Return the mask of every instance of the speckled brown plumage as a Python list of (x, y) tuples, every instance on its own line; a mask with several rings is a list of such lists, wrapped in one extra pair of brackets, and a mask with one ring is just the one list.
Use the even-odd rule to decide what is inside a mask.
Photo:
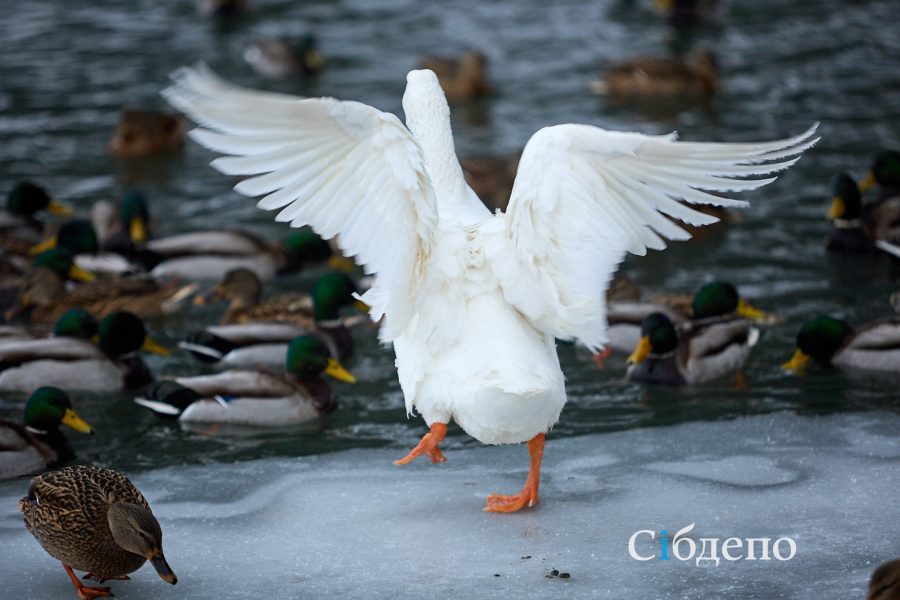
[(186, 289), (174, 284), (162, 285), (150, 278), (121, 278), (97, 281), (77, 286), (67, 291), (64, 281), (54, 271), (44, 268), (36, 268), (26, 275), (19, 296), (20, 312), (27, 312), (32, 323), (54, 323), (69, 309), (77, 307), (82, 308), (98, 319), (112, 312), (124, 310), (133, 313), (143, 319), (157, 318), (169, 313), (178, 305), (179, 299), (187, 295)]
[(482, 201), (492, 212), (498, 209), (505, 211), (508, 205), (513, 185), (516, 175), (521, 152), (508, 155), (471, 157), (460, 161), (464, 176), (468, 184)]
[(115, 502), (128, 502), (150, 510), (149, 505), (141, 493), (124, 474), (110, 469), (87, 466), (72, 466), (38, 476), (32, 480), (27, 497), (21, 499), (17, 505), (23, 514), (26, 527), (48, 553), (70, 567), (91, 573), (102, 578), (111, 578), (128, 574), (140, 568), (146, 561), (145, 557), (126, 551), (115, 542), (110, 531), (107, 514), (109, 507)]
[(126, 109), (122, 112), (119, 122), (109, 144), (110, 153), (120, 157), (128, 158), (167, 153), (178, 149), (184, 144), (185, 120), (181, 115), (166, 113), (158, 111)]

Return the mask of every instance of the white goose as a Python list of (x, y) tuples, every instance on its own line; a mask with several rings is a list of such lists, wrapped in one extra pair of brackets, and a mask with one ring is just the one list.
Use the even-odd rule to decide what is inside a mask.
[(556, 423), (567, 398), (554, 339), (576, 339), (595, 350), (606, 342), (605, 289), (626, 252), (639, 254), (691, 237), (664, 215), (698, 226), (717, 220), (677, 201), (733, 207), (748, 204), (705, 192), (748, 191), (769, 183), (775, 178), (748, 178), (786, 169), (812, 144), (816, 125), (797, 137), (766, 143), (717, 144), (675, 142), (675, 135), (654, 136), (606, 131), (589, 125), (567, 124), (540, 129), (523, 151), (507, 213), (491, 214), (466, 184), (454, 150), (447, 102), (434, 74), (428, 70), (410, 71), (403, 100), (407, 127), (395, 116), (360, 103), (326, 98), (306, 99), (233, 87), (202, 67), (179, 70), (163, 96), (204, 127), (190, 133), (199, 144), (230, 156), (216, 159), (211, 165), (227, 175), (251, 176), (234, 187), (241, 195), (260, 196), (259, 209), (282, 209), (275, 219), (297, 227), (309, 224), (324, 238), (338, 237), (341, 248), (377, 277), (362, 299), (371, 306), (372, 319), (382, 319), (380, 339), (392, 343), (408, 414), (417, 409), (431, 429), (399, 465), (425, 454), (435, 463), (446, 460), (438, 448), (451, 417), (471, 436), (486, 444), (527, 442), (532, 463), (526, 484), (518, 495), (488, 495), (486, 511), (511, 512), (536, 504), (545, 433)]

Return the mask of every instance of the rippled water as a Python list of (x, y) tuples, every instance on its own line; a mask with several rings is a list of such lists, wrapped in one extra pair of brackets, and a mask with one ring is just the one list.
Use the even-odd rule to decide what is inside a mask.
[[(623, 268), (649, 292), (689, 291), (712, 277), (729, 279), (761, 307), (786, 317), (783, 323), (767, 329), (746, 370), (750, 387), (743, 392), (723, 385), (684, 390), (649, 390), (624, 382), (621, 358), (599, 372), (585, 353), (564, 345), (559, 349), (569, 384), (570, 401), (553, 435), (560, 436), (788, 409), (812, 413), (879, 408), (897, 409), (899, 376), (811, 372), (807, 377), (786, 376), (777, 366), (790, 355), (795, 331), (807, 316), (827, 311), (856, 323), (888, 314), (887, 294), (898, 286), (898, 269), (881, 261), (858, 262), (826, 257), (820, 243), (830, 225), (824, 220), (830, 177), (843, 168), (860, 177), (876, 148), (900, 146), (900, 5), (894, 0), (844, 2), (837, 0), (731, 2), (722, 26), (699, 32), (695, 40), (717, 50), (726, 91), (709, 106), (672, 113), (615, 108), (585, 92), (606, 61), (641, 53), (661, 53), (676, 43), (645, 1), (462, 0), (426, 3), (399, 0), (257, 1), (253, 16), (225, 28), (197, 17), (191, 2), (46, 2), (17, 4), (0, 22), (0, 140), (0, 193), (25, 176), (42, 182), (57, 196), (86, 213), (95, 200), (117, 198), (125, 189), (140, 188), (150, 197), (159, 230), (168, 233), (206, 226), (246, 226), (276, 236), (285, 230), (230, 190), (229, 181), (208, 167), (210, 153), (190, 143), (178, 158), (137, 164), (112, 160), (105, 149), (122, 105), (162, 106), (158, 94), (173, 69), (202, 59), (226, 77), (248, 86), (359, 100), (399, 114), (406, 73), (424, 53), (452, 53), (476, 46), (489, 57), (497, 95), (473, 105), (453, 109), (454, 129), (459, 155), (502, 153), (520, 149), (538, 127), (563, 122), (584, 122), (611, 128), (658, 133), (679, 129), (684, 139), (746, 141), (794, 135), (820, 119), (822, 142), (777, 182), (750, 197), (754, 205), (722, 236), (627, 260)], [(410, 446), (423, 431), (420, 419), (406, 420), (390, 351), (378, 347), (373, 331), (357, 332), (358, 354), (351, 364), (362, 382), (339, 388), (343, 408), (321, 424), (275, 431), (200, 429), (191, 432), (162, 422), (131, 404), (130, 397), (76, 397), (76, 407), (99, 431), (92, 439), (74, 439), (84, 458), (125, 468), (324, 452), (354, 446)], [(296, 33), (314, 31), (326, 61), (324, 72), (312, 81), (275, 83), (258, 78), (241, 59), (242, 50), (257, 34)], [(184, 373), (196, 368), (184, 356), (150, 362), (159, 373)], [(185, 331), (184, 319), (154, 325), (165, 341), (174, 341)], [(23, 398), (0, 398), (0, 414), (19, 418)], [(280, 283), (285, 288), (309, 286), (310, 275)], [(475, 443), (463, 435), (450, 435), (449, 448)]]

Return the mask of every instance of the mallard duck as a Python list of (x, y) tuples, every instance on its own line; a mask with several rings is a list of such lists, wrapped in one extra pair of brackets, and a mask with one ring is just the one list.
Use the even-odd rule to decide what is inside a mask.
[(832, 202), (827, 215), (834, 227), (825, 240), (826, 249), (834, 252), (857, 253), (875, 253), (885, 251), (891, 253), (886, 245), (900, 239), (900, 196), (877, 203), (863, 204), (860, 190), (855, 181), (845, 173), (841, 173), (834, 177), (832, 185)]
[(673, 323), (665, 314), (657, 312), (644, 317), (641, 325), (640, 338), (628, 360), (630, 366), (626, 375), (629, 380), (647, 383), (673, 385), (698, 384), (738, 373), (759, 339), (759, 331), (748, 319), (716, 316), (695, 319), (683, 327), (680, 335)]
[(637, 57), (614, 63), (607, 66), (603, 80), (592, 82), (589, 86), (590, 91), (599, 95), (609, 95), (617, 102), (634, 97), (665, 97), (669, 96), (708, 97), (723, 90), (718, 77), (718, 64), (715, 56), (709, 49), (696, 49), (687, 60), (661, 57)]
[(147, 249), (160, 255), (164, 259), (150, 272), (157, 278), (174, 277), (192, 280), (220, 280), (231, 270), (243, 267), (251, 270), (264, 282), (279, 276), (295, 272), (314, 264), (327, 261), (333, 268), (345, 270), (350, 268), (353, 263), (334, 253), (330, 244), (307, 228), (286, 236), (280, 242), (272, 243), (245, 231), (205, 231), (189, 233), (151, 240), (146, 245)]
[(876, 155), (871, 167), (858, 187), (864, 192), (877, 185), (878, 189), (877, 202), (900, 196), (900, 152), (892, 150), (886, 150)]
[(29, 245), (39, 242), (43, 233), (44, 225), (37, 217), (37, 213), (44, 211), (57, 215), (68, 215), (72, 213), (72, 209), (54, 200), (44, 188), (29, 181), (24, 181), (16, 184), (8, 194), (5, 208), (0, 211), (0, 237), (6, 250), (7, 243), (18, 242)]
[(177, 151), (184, 145), (185, 122), (181, 115), (152, 110), (126, 109), (121, 112), (120, 118), (109, 144), (109, 152), (120, 158), (136, 158), (171, 153)]
[(282, 364), (287, 342), (300, 334), (313, 333), (326, 344), (334, 357), (342, 361), (347, 360), (353, 353), (353, 339), (346, 320), (341, 317), (340, 310), (347, 306), (354, 306), (367, 314), (369, 307), (353, 297), (359, 291), (349, 276), (338, 273), (326, 274), (317, 280), (310, 295), (290, 294), (280, 295), (260, 304), (261, 284), (251, 271), (239, 269), (229, 273), (222, 282), (215, 287), (211, 295), (212, 300), (228, 300), (230, 304), (219, 326), (211, 327), (191, 335), (179, 345), (203, 362), (213, 362), (222, 367), (262, 365), (269, 366)]
[(90, 219), (100, 243), (101, 248), (127, 255), (147, 242), (151, 236), (150, 216), (146, 198), (141, 192), (131, 191), (124, 194), (121, 198), (117, 209), (112, 203), (105, 201), (98, 201), (92, 206)]
[(332, 357), (328, 348), (318, 337), (305, 335), (293, 339), (286, 347), (286, 354), (282, 353), (286, 374), (282, 377), (263, 371), (231, 370), (212, 375), (179, 378), (156, 384), (145, 397), (136, 398), (135, 402), (152, 410), (161, 416), (172, 417), (184, 422), (209, 422), (261, 426), (276, 426), (300, 423), (328, 414), (338, 407), (329, 385), (322, 377), (323, 373), (342, 381), (355, 384), (356, 378)]
[(492, 444), (528, 442), (532, 468), (520, 494), (487, 496), (487, 511), (510, 512), (536, 504), (545, 434), (558, 419), (567, 397), (554, 341), (577, 339), (594, 351), (606, 342), (604, 291), (626, 253), (665, 248), (664, 239), (684, 239), (690, 236), (660, 213), (694, 224), (710, 223), (710, 218), (677, 201), (735, 206), (745, 203), (705, 192), (755, 189), (773, 180), (755, 177), (790, 167), (814, 142), (815, 126), (798, 136), (776, 142), (731, 144), (677, 143), (674, 137), (607, 131), (588, 125), (568, 124), (540, 129), (524, 148), (507, 212), (492, 214), (465, 183), (453, 144), (449, 106), (435, 74), (427, 69), (409, 72), (403, 102), (407, 128), (397, 117), (360, 103), (324, 98), (302, 99), (233, 87), (203, 67), (180, 70), (163, 94), (174, 106), (205, 126), (191, 134), (201, 144), (230, 155), (213, 163), (222, 173), (248, 175), (234, 189), (247, 196), (264, 195), (257, 207), (282, 210), (276, 219), (297, 226), (310, 224), (376, 276), (374, 285), (361, 297), (380, 326), (380, 340), (392, 344), (408, 413), (417, 410), (431, 429), (399, 465), (424, 455), (437, 462), (445, 460), (439, 448), (451, 418), (480, 442)]
[(630, 300), (609, 302), (607, 309), (608, 333), (607, 348), (623, 352), (631, 352), (637, 346), (641, 336), (642, 323), (645, 317), (653, 313), (663, 313), (679, 331), (695, 330), (710, 323), (735, 319), (746, 319), (761, 323), (770, 317), (741, 297), (734, 285), (727, 282), (713, 281), (700, 287), (693, 296), (674, 294), (659, 296), (646, 301), (636, 301)]
[(81, 433), (92, 434), (94, 430), (73, 410), (70, 398), (66, 392), (56, 387), (47, 386), (39, 388), (32, 393), (26, 403), (22, 425), (0, 419), (0, 479), (8, 479), (41, 471), (48, 467), (56, 467), (72, 460), (76, 457), (75, 452), (67, 438), (60, 430), (60, 425), (65, 425)]
[(0, 391), (29, 391), (41, 385), (55, 385), (73, 391), (107, 392), (140, 387), (152, 381), (152, 375), (138, 352), (143, 350), (166, 356), (169, 352), (150, 338), (142, 321), (132, 313), (114, 312), (103, 318), (97, 326), (97, 345), (88, 340), (59, 335), (50, 338), (0, 340)]
[(258, 38), (244, 51), (243, 58), (261, 75), (272, 78), (285, 78), (291, 76), (302, 76), (315, 74), (321, 69), (322, 60), (317, 50), (317, 41), (313, 35), (307, 34), (298, 39), (284, 36)]
[(900, 317), (896, 317), (873, 321), (856, 328), (846, 322), (826, 315), (807, 320), (798, 331), (795, 351), (790, 361), (781, 366), (786, 369), (798, 373), (803, 372), (812, 360), (824, 367), (832, 366), (871, 370), (900, 372)]
[(876, 568), (871, 577), (866, 600), (900, 600), (900, 559), (895, 559), (882, 564)]
[(445, 95), (451, 100), (468, 100), (493, 93), (493, 86), (489, 83), (487, 75), (487, 58), (479, 52), (469, 51), (458, 57), (441, 57), (433, 56), (423, 57), (420, 61), (419, 68), (430, 70), (434, 72)]
[(18, 501), (18, 507), (23, 515), (26, 528), (50, 555), (60, 561), (75, 586), (78, 597), (83, 600), (112, 595), (109, 587), (89, 587), (84, 585), (72, 570), (87, 571), (86, 577), (100, 581), (129, 579), (127, 575), (135, 571), (148, 560), (164, 581), (174, 585), (178, 580), (163, 555), (161, 528), (144, 496), (123, 473), (111, 469), (89, 466), (70, 466), (32, 478), (27, 496)]
[(45, 267), (35, 267), (26, 274), (21, 287), (18, 306), (8, 313), (8, 317), (24, 313), (31, 323), (53, 323), (65, 312), (74, 307), (82, 307), (95, 316), (102, 317), (113, 312), (124, 310), (135, 314), (143, 319), (158, 318), (176, 312), (197, 289), (196, 284), (182, 285), (175, 281), (162, 284), (151, 277), (138, 276), (99, 280), (68, 288), (57, 270)]
[(118, 276), (135, 272), (138, 268), (127, 257), (117, 252), (102, 250), (97, 233), (91, 221), (84, 219), (72, 219), (63, 223), (55, 233), (28, 250), (31, 255), (37, 255), (50, 249), (61, 248), (73, 257), (74, 264), (88, 272), (99, 275)]

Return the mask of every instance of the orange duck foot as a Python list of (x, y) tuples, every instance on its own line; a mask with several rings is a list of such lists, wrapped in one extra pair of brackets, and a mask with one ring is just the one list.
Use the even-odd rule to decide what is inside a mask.
[(64, 568), (75, 586), (77, 595), (80, 600), (93, 600), (102, 597), (109, 597), (113, 596), (110, 587), (92, 587), (83, 585), (70, 567), (64, 564)]
[(443, 423), (433, 423), (430, 429), (430, 432), (424, 435), (417, 446), (410, 451), (406, 456), (398, 460), (394, 461), (394, 465), (403, 465), (407, 464), (419, 456), (424, 455), (428, 456), (433, 464), (442, 463), (447, 460), (438, 447), (445, 437), (447, 429), (447, 425)]
[(130, 577), (128, 575), (124, 575), (107, 577), (98, 576), (93, 573), (88, 573), (81, 578), (87, 580), (94, 580), (102, 583), (109, 580), (130, 580)]
[(540, 471), (545, 438), (545, 434), (539, 434), (528, 442), (528, 446), (531, 462), (528, 478), (520, 494), (508, 495), (490, 494), (487, 499), (485, 511), (489, 512), (504, 513), (516, 512), (526, 507), (532, 507), (538, 504), (539, 500), (538, 491), (540, 479)]
[(604, 367), (605, 360), (609, 358), (613, 353), (612, 347), (607, 346), (600, 351), (592, 355), (593, 360), (598, 369), (603, 369)]

